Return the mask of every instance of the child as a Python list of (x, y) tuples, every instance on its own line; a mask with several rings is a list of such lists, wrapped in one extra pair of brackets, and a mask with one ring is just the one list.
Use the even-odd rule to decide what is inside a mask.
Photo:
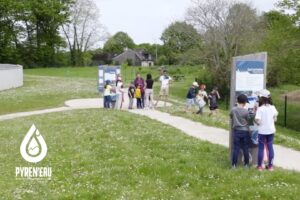
[(248, 101), (247, 96), (243, 94), (242, 94), (237, 97), (238, 105), (231, 110), (230, 115), (232, 121), (233, 141), (232, 163), (232, 168), (236, 168), (238, 159), (239, 151), (240, 153), (240, 148), (242, 148), (244, 157), (244, 166), (247, 167), (249, 166), (249, 147), (248, 147), (250, 140), (249, 126), (248, 122), (250, 117), (247, 109), (245, 109), (245, 106)]
[(110, 82), (111, 81), (107, 80), (105, 85), (104, 88), (104, 95), (103, 93), (104, 99), (104, 108), (110, 108), (111, 98), (111, 87)]
[(141, 85), (138, 85), (138, 86), (135, 91), (135, 97), (137, 101), (137, 108), (140, 109), (142, 108), (142, 98), (141, 89)]
[(125, 93), (124, 89), (124, 85), (122, 84), (119, 90), (121, 98), (121, 99), (120, 102), (121, 100), (120, 106), (120, 108), (121, 110), (124, 102), (124, 93)]
[(206, 91), (205, 90), (206, 86), (205, 84), (201, 84), (200, 86), (200, 90), (198, 92), (197, 97), (196, 95), (197, 102), (199, 106), (199, 109), (196, 114), (198, 114), (202, 115), (203, 113), (204, 108), (205, 104), (206, 104), (205, 99), (208, 99), (208, 96)]
[(117, 91), (115, 92), (116, 94), (115, 108), (117, 109), (121, 109), (123, 101), (124, 101), (123, 96), (124, 91), (123, 88), (123, 83), (121, 75), (118, 75), (117, 77), (115, 90)]
[(196, 93), (196, 88), (200, 86), (198, 84), (197, 82), (193, 82), (193, 83), (188, 92), (186, 98), (186, 107), (185, 111), (187, 112), (190, 107), (195, 103)]
[(264, 89), (260, 93), (259, 107), (256, 112), (255, 119), (255, 121), (258, 126), (258, 163), (257, 170), (262, 171), (262, 165), (264, 154), (265, 147), (268, 153), (268, 160), (269, 162), (267, 168), (269, 171), (273, 171), (273, 161), (274, 157), (273, 142), (274, 134), (276, 130), (275, 127), (275, 123), (277, 120), (278, 111), (276, 110), (275, 106), (273, 106), (269, 91)]
[(212, 114), (216, 114), (218, 109), (218, 102), (217, 102), (220, 97), (218, 90), (218, 88), (216, 87), (214, 87), (212, 92), (210, 93), (208, 97), (209, 99), (209, 103), (210, 111), (211, 111), (209, 115), (210, 117)]
[(135, 87), (133, 82), (132, 81), (128, 89), (129, 104), (129, 105), (128, 109), (133, 109), (133, 103), (135, 95)]

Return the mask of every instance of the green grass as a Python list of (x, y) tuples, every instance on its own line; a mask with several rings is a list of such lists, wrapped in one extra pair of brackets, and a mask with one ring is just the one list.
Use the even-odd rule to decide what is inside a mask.
[(35, 110), (47, 108), (63, 106), (65, 101), (67, 100), (79, 98), (88, 98), (95, 97), (99, 96), (97, 90), (97, 79), (77, 78), (49, 77), (39, 76), (25, 75), (24, 80), (24, 86), (19, 88), (3, 91), (0, 92), (0, 115), (10, 113)]
[[(191, 86), (193, 81), (197, 78), (205, 82), (209, 82), (210, 78), (206, 70), (201, 66), (167, 66), (163, 69), (166, 69), (171, 77), (173, 77), (176, 75), (184, 75), (185, 79), (178, 81), (173, 81), (171, 87), (170, 94), (171, 98), (179, 100), (184, 99), (190, 86)], [(26, 75), (47, 76), (59, 77), (66, 78), (88, 78), (92, 79), (97, 80), (97, 67), (78, 67), (74, 68), (66, 67), (64, 68), (50, 68), (32, 69), (28, 69), (24, 70)], [(128, 66), (126, 67), (122, 66), (122, 72), (123, 80), (127, 85), (136, 78), (136, 73), (140, 73), (143, 78), (146, 79), (146, 76), (149, 72), (156, 81), (154, 85), (155, 87), (155, 91), (158, 93), (160, 86), (158, 79), (160, 74), (161, 67), (156, 66), (150, 67), (132, 67)]]
[(28, 75), (46, 76), (65, 77), (69, 77), (88, 78), (92, 78), (96, 80), (97, 80), (98, 70), (98, 68), (96, 67), (63, 67), (61, 68), (42, 68), (30, 69), (26, 69), (25, 68), (24, 73)]
[[(0, 114), (4, 114), (23, 111), (27, 111), (54, 107), (63, 106), (65, 100), (80, 98), (85, 98), (98, 97), (97, 88), (97, 67), (85, 67), (81, 68), (57, 68), (35, 69), (25, 69), (25, 85), (21, 88), (0, 92)], [(170, 90), (170, 98), (174, 99), (178, 101), (184, 102), (187, 91), (193, 81), (197, 77), (203, 81), (208, 80), (207, 73), (201, 66), (188, 67), (168, 66), (167, 69), (171, 76), (180, 74), (185, 76), (185, 79), (180, 81), (173, 81)], [(220, 116), (210, 118), (206, 117), (199, 118), (197, 115), (183, 113), (183, 107), (176, 104), (176, 106), (162, 110), (172, 114), (177, 115), (201, 122), (207, 125), (228, 129), (228, 111), (221, 110)], [(300, 135), (299, 131), (295, 131), (277, 126), (277, 134), (275, 142), (278, 144), (300, 150)], [(143, 68), (141, 67), (122, 67), (123, 79), (128, 83), (134, 79), (137, 72), (140, 72), (145, 79), (147, 73), (151, 73), (154, 78), (159, 77), (159, 73), (160, 67)], [(296, 86), (283, 86), (278, 89), (272, 89), (272, 95), (280, 113), (279, 118), (279, 126), (282, 119), (282, 107), (279, 106), (278, 100), (285, 92), (300, 89)], [(294, 101), (295, 109), (289, 110), (289, 116), (300, 114), (297, 105)], [(154, 82), (156, 97), (159, 90), (159, 82)], [(297, 120), (290, 119), (288, 123), (299, 124)]]
[[(1, 165), (0, 176), (0, 199), (180, 199), (297, 199), (300, 195), (300, 174), (294, 172), (277, 169), (273, 172), (258, 172), (254, 169), (247, 170), (243, 169), (231, 170), (229, 166), (228, 155), (228, 149), (192, 138), (175, 129), (144, 117), (138, 116), (125, 112), (119, 112), (101, 109), (97, 110), (73, 111), (21, 118), (0, 123), (0, 161)], [(51, 166), (53, 170), (52, 181), (16, 180), (14, 172), (16, 166), (33, 166), (22, 159), (19, 150), (22, 139), (32, 123), (36, 125), (45, 139), (48, 146), (48, 153), (45, 159), (35, 166)]]
[[(281, 87), (275, 88), (270, 88), (271, 92), (272, 98), (276, 107), (278, 110), (280, 115), (278, 117), (278, 123), (282, 126), (284, 126), (284, 95), (292, 91), (300, 91), (300, 86), (290, 85), (282, 85)], [(288, 128), (293, 129), (299, 132), (300, 132), (300, 105), (299, 101), (292, 101), (288, 99), (287, 110), (287, 126)]]

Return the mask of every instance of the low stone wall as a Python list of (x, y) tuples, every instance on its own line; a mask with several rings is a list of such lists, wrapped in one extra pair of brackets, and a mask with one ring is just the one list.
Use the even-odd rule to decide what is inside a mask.
[(20, 65), (2, 64), (0, 64), (0, 91), (18, 87), (23, 86), (23, 67)]

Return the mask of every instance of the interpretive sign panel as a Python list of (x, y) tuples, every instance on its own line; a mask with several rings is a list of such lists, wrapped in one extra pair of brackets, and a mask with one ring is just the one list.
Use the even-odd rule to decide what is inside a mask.
[(99, 66), (98, 69), (98, 91), (102, 93), (104, 90), (104, 86), (107, 80), (108, 81), (109, 79), (110, 83), (115, 83), (117, 78), (117, 75), (121, 73), (121, 67), (119, 66)]
[[(255, 112), (254, 108), (257, 104), (258, 98), (258, 92), (266, 87), (266, 80), (267, 58), (267, 52), (253, 54), (242, 56), (234, 57), (232, 62), (231, 81), (230, 107), (230, 109), (238, 103), (236, 102), (237, 96), (241, 94), (245, 94), (248, 98), (249, 103), (247, 103), (246, 108), (254, 118)], [(250, 148), (251, 146), (250, 152), (253, 164), (256, 164), (257, 156), (256, 154), (257, 150), (257, 146), (251, 142)], [(256, 131), (257, 127), (250, 121), (250, 129), (252, 133)], [(232, 152), (232, 130), (230, 130), (230, 159)]]

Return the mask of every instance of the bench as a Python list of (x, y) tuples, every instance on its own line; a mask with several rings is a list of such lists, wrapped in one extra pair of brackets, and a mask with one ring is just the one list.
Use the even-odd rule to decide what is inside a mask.
[(183, 75), (174, 75), (173, 77), (174, 81), (180, 81), (185, 79), (185, 76)]

